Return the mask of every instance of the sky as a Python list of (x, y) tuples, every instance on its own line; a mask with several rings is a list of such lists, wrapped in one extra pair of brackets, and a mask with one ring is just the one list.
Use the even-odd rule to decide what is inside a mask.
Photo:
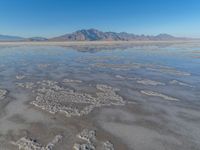
[(200, 38), (200, 0), (0, 0), (0, 34), (9, 35), (16, 35), (26, 37), (42, 36), (47, 37), (52, 37), (76, 31), (76, 30), (94, 28), (104, 31), (127, 32), (138, 34), (155, 35), (161, 33), (167, 33), (175, 36), (194, 37)]

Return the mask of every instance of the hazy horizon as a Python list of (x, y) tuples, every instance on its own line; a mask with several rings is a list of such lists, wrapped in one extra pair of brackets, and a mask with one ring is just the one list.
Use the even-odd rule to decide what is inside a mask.
[(34, 0), (20, 0), (16, 1), (8, 0), (0, 0), (0, 16), (1, 20), (0, 29), (0, 34), (7, 35), (14, 35), (24, 37), (36, 37), (34, 36), (51, 37), (58, 36), (67, 33), (75, 32), (76, 30), (94, 28), (102, 31), (125, 32), (137, 34), (154, 35), (165, 33), (180, 37), (189, 37), (200, 38), (200, 23), (199, 19), (200, 9), (200, 1), (196, 0), (187, 1), (189, 0), (176, 1), (170, 0), (166, 1), (160, 0), (133, 0), (121, 1), (123, 0), (116, 1), (112, 0), (108, 1), (93, 0), (84, 1), (78, 0), (68, 1), (62, 0), (56, 1), (50, 0), (46, 1)]

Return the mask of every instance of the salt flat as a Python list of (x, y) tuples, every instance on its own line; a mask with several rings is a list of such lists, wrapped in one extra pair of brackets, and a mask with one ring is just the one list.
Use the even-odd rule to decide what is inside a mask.
[(140, 150), (164, 150), (168, 149), (177, 150), (200, 150), (200, 100), (200, 72), (199, 68), (200, 60), (193, 55), (198, 55), (200, 48), (200, 44), (196, 41), (162, 41), (108, 42), (103, 41), (99, 42), (6, 42), (0, 42), (0, 149), (5, 150), (64, 150), (69, 149), (82, 150), (86, 149), (95, 150), (120, 150), (124, 149), (131, 150), (135, 149)]

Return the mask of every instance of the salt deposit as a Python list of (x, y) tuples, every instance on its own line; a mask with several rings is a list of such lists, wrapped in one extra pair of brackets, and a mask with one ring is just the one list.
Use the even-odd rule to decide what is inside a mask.
[(137, 63), (121, 64), (115, 64), (101, 63), (97, 63), (92, 65), (93, 67), (106, 68), (107, 68), (115, 70), (125, 70), (140, 69), (142, 68), (153, 71), (165, 73), (173, 75), (184, 76), (190, 76), (191, 74), (187, 72), (177, 70), (173, 68), (166, 66), (157, 65), (151, 64), (145, 64)]
[(63, 83), (81, 83), (83, 81), (79, 80), (75, 80), (69, 79), (65, 79), (64, 78)]
[(120, 75), (116, 75), (115, 77), (122, 80), (126, 79), (126, 77)]
[(17, 80), (21, 80), (25, 78), (25, 76), (23, 75), (17, 75), (16, 78)]
[(46, 68), (51, 65), (49, 64), (38, 64), (38, 67), (41, 68)]
[(79, 137), (79, 138), (88, 142), (92, 142), (92, 141), (96, 140), (96, 132), (94, 130), (84, 129), (81, 133), (76, 136)]
[(33, 89), (35, 87), (34, 83), (30, 82), (26, 82), (24, 83), (16, 83), (17, 86), (23, 88), (29, 89)]
[(45, 146), (44, 146), (36, 141), (36, 140), (31, 138), (25, 137), (20, 138), (19, 140), (15, 142), (10, 142), (14, 145), (18, 146), (19, 150), (53, 150), (53, 148), (57, 143), (61, 141), (62, 137), (61, 135), (56, 135), (52, 141)]
[(108, 141), (104, 142), (103, 143), (103, 150), (114, 150), (114, 148), (113, 144)]
[(191, 74), (187, 72), (177, 70), (173, 68), (147, 68), (147, 70), (156, 71), (163, 73), (174, 75), (181, 76), (190, 76)]
[(97, 63), (91, 66), (93, 66), (93, 67), (108, 68), (115, 70), (125, 70), (138, 69), (142, 66), (141, 65), (136, 63), (128, 64), (111, 64), (101, 63)]
[(165, 85), (165, 84), (160, 82), (147, 79), (142, 79), (144, 80), (138, 80), (137, 83), (147, 85), (151, 85), (155, 86), (160, 85)]
[(36, 91), (37, 95), (35, 100), (31, 102), (31, 104), (50, 113), (54, 114), (57, 113), (63, 113), (68, 117), (75, 116), (79, 116), (86, 115), (91, 112), (94, 108), (103, 106), (118, 105), (123, 105), (125, 104), (124, 99), (115, 93), (120, 89), (113, 88), (109, 86), (100, 84), (96, 85), (98, 92), (96, 93), (97, 97), (94, 97), (86, 93), (82, 93), (78, 92), (68, 89), (63, 88), (57, 85), (58, 83), (53, 81), (49, 81), (43, 80), (45, 81), (37, 82), (37, 86), (39, 87)]
[[(74, 149), (77, 150), (93, 150), (97, 149), (104, 150), (114, 150), (114, 147), (112, 143), (108, 141), (103, 142), (98, 140), (96, 137), (96, 132), (94, 130), (84, 129), (82, 132), (77, 135), (78, 138), (84, 141), (83, 143), (79, 144), (80, 143), (75, 143), (74, 145)], [(99, 145), (97, 146), (94, 145)]]
[(100, 105), (101, 106), (106, 105), (104, 106), (117, 105), (124, 105), (125, 103), (125, 102), (122, 97), (117, 94), (116, 95), (116, 91), (119, 91), (119, 89), (111, 87), (107, 85), (101, 84), (97, 84), (96, 87), (99, 90), (101, 91), (96, 93), (97, 94), (96, 103), (97, 101), (96, 105)]
[(141, 93), (149, 96), (153, 96), (160, 97), (167, 100), (175, 101), (179, 101), (179, 99), (165, 95), (161, 93), (159, 93), (152, 91), (145, 91), (143, 90), (139, 92), (141, 92)]
[(3, 100), (6, 96), (8, 92), (7, 90), (0, 89), (0, 100)]
[(75, 150), (95, 150), (96, 149), (92, 144), (88, 143), (81, 144), (75, 143), (73, 147)]
[(171, 80), (169, 83), (174, 85), (178, 85), (190, 87), (194, 87), (193, 86), (183, 82), (181, 82), (177, 80)]

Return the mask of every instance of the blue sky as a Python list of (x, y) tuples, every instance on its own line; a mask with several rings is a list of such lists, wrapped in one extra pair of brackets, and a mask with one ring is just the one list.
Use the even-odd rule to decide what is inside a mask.
[(80, 29), (96, 28), (105, 31), (114, 31), (119, 32), (124, 31), (139, 34), (149, 34), (153, 35), (161, 33), (167, 33), (178, 36), (200, 37), (200, 0), (0, 0), (0, 34), (15, 35), (28, 37), (35, 36), (42, 36), (51, 37), (60, 35)]

